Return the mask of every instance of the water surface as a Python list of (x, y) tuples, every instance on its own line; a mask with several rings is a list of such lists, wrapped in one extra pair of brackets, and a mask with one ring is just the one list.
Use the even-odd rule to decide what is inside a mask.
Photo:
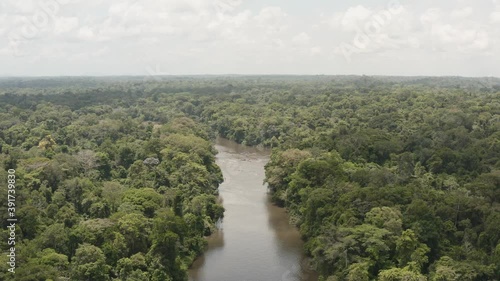
[(219, 187), (221, 197), (226, 211), (219, 231), (208, 238), (208, 249), (205, 254), (196, 260), (189, 272), (191, 281), (317, 281), (314, 273), (307, 270), (306, 261), (302, 251), (303, 243), (296, 228), (290, 225), (285, 210), (277, 207), (270, 203), (266, 187), (263, 183), (264, 177), (264, 166), (268, 162), (270, 151), (253, 147), (247, 147), (225, 139), (219, 138), (216, 144), (216, 148), (219, 152), (217, 156), (217, 164), (221, 167), (224, 178), (224, 182)]

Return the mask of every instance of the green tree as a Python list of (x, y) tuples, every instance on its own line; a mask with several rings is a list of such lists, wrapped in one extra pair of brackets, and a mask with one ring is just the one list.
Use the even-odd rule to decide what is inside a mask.
[(411, 271), (408, 267), (404, 267), (406, 268), (394, 268), (386, 270), (383, 270), (379, 273), (378, 278), (379, 281), (426, 281), (427, 279), (425, 276), (419, 273)]
[(74, 278), (75, 280), (90, 281), (102, 281), (109, 280), (109, 269), (105, 261), (105, 256), (101, 249), (92, 245), (88, 244), (82, 244), (77, 248), (75, 255), (72, 260), (71, 265), (71, 278)]

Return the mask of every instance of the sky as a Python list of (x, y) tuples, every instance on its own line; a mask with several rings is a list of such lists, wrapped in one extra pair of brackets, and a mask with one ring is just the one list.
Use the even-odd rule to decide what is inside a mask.
[(443, 0), (375, 0), (353, 1), (314, 0), (114, 0), (1, 0), (0, 5), (0, 76), (161, 75), (234, 74), (382, 75), (471, 76), (500, 76), (500, 0), (457, 1)]

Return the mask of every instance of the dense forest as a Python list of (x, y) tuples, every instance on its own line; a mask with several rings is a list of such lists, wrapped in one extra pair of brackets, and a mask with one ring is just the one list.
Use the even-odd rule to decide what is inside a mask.
[[(8, 169), (16, 170), (16, 185), (18, 266), (14, 280), (187, 280), (186, 271), (194, 258), (205, 250), (205, 236), (213, 232), (224, 211), (216, 193), (223, 176), (214, 161), (213, 140), (216, 134), (247, 145), (261, 145), (273, 148), (271, 158), (266, 167), (266, 180), (274, 202), (288, 210), (292, 222), (300, 229), (311, 264), (323, 281), (344, 280), (500, 280), (500, 78), (326, 76), (244, 76), (210, 77), (162, 77), (156, 80), (133, 77), (97, 78), (0, 78), (0, 181), (7, 183)], [(1, 241), (8, 241), (7, 212), (2, 212)], [(0, 280), (10, 280), (6, 256), (2, 254)], [(7, 184), (0, 184), (0, 192), (7, 195)], [(2, 210), (7, 208), (7, 200), (1, 200)], [(6, 252), (9, 246), (2, 242), (1, 249)]]
[[(204, 237), (214, 231), (216, 222), (223, 216), (223, 209), (217, 197), (217, 188), (223, 177), (214, 160), (215, 151), (210, 140), (214, 137), (205, 126), (179, 114), (171, 113), (175, 107), (168, 105), (159, 122), (147, 121), (143, 114), (147, 109), (138, 109), (141, 105), (123, 107), (112, 103), (103, 105), (91, 100), (92, 105), (73, 109), (44, 101), (25, 109), (16, 103), (3, 103), (1, 107), (1, 161), (3, 168), (0, 173), (3, 182), (7, 183), (7, 169), (15, 169), (17, 215), (19, 222), (17, 229), (17, 268), (14, 277), (6, 269), (8, 257), (2, 254), (0, 280), (159, 280), (186, 280), (186, 269), (204, 249), (206, 242)], [(8, 231), (3, 227), (0, 240), (7, 241)], [(1, 211), (2, 224), (7, 223), (8, 213)], [(7, 195), (7, 186), (2, 184), (1, 193)], [(2, 211), (7, 209), (7, 201), (2, 199)], [(2, 250), (8, 250), (8, 243), (2, 243)]]

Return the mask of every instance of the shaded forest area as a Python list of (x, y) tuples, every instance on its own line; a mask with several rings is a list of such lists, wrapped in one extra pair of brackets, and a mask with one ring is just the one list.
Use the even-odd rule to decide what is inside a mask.
[[(204, 236), (210, 234), (224, 211), (217, 199), (217, 187), (223, 177), (214, 162), (215, 152), (211, 143), (216, 134), (249, 145), (262, 145), (274, 148), (266, 168), (266, 180), (275, 203), (286, 207), (306, 242), (305, 249), (322, 280), (499, 280), (500, 272), (500, 80), (495, 78), (326, 76), (270, 76), (216, 77), (169, 77), (145, 81), (138, 77), (97, 78), (4, 78), (0, 80), (1, 180), (7, 183), (7, 169), (16, 168), (19, 227), (19, 267), (16, 271), (16, 280), (169, 280), (186, 280), (186, 269), (205, 246)], [(2, 241), (7, 241), (6, 212), (2, 216)], [(1, 185), (2, 193), (7, 194), (7, 186)]]

